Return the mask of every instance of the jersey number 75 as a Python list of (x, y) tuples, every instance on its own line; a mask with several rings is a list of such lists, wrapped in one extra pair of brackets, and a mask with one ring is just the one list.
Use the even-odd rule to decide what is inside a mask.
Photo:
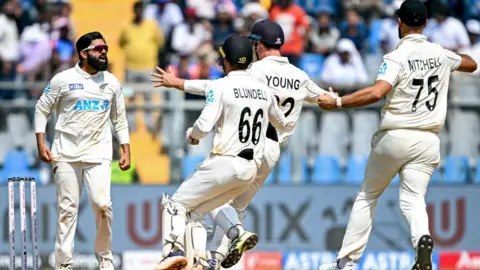
[[(435, 108), (438, 96), (438, 92), (436, 88), (431, 85), (439, 81), (438, 75), (435, 75), (433, 76), (428, 77), (427, 82), (428, 92), (428, 96), (429, 96), (434, 93), (434, 97), (433, 102), (430, 100), (426, 102), (426, 106), (428, 110), (433, 111)], [(412, 108), (412, 112), (416, 112), (417, 110), (417, 104), (418, 102), (425, 84), (425, 79), (413, 79), (412, 84), (414, 86), (420, 86), (420, 87), (413, 103)]]

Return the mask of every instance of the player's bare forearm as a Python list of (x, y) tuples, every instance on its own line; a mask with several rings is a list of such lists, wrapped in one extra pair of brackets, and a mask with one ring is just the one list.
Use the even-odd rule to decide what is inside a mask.
[(457, 69), (457, 71), (463, 72), (467, 72), (471, 73), (477, 70), (477, 64), (473, 58), (468, 55), (464, 54), (458, 54), (462, 59), (462, 61), (460, 65)]
[(184, 91), (184, 86), (185, 80), (180, 78), (176, 78), (172, 83), (172, 87), (182, 91)]
[(348, 95), (342, 97), (342, 108), (354, 108), (366, 106), (376, 103), (382, 99), (392, 88), (390, 84), (384, 81), (379, 80), (373, 85), (357, 91), (355, 93)]
[(122, 152), (125, 156), (126, 155), (130, 156), (130, 144), (122, 144), (122, 146), (121, 144)]
[(374, 88), (375, 87), (372, 86), (365, 88), (356, 92), (352, 94), (348, 95), (342, 97), (342, 107), (345, 108), (354, 108), (366, 106), (377, 102), (382, 99), (381, 98), (380, 96), (375, 94)]
[(45, 133), (36, 133), (37, 146), (43, 145), (45, 142)]

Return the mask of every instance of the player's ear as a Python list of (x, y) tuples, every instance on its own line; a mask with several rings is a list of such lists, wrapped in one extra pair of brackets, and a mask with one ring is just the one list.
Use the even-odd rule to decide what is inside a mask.
[(80, 55), (81, 59), (79, 59), (83, 61), (82, 62), (87, 59), (87, 51), (80, 51)]

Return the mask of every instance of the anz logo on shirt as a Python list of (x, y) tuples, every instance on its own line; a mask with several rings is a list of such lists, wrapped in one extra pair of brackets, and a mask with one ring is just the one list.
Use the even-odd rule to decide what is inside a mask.
[(73, 109), (73, 111), (105, 111), (108, 109), (109, 105), (109, 101), (107, 100), (80, 100), (78, 101), (77, 101)]
[(378, 75), (384, 75), (386, 73), (387, 67), (387, 63), (385, 62), (383, 62), (378, 72)]
[(209, 90), (206, 101), (207, 103), (211, 103), (214, 102), (214, 94), (213, 90)]

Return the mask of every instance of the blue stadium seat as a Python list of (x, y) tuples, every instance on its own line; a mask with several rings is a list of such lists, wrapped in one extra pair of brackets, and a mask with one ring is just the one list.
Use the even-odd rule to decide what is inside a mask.
[(346, 181), (347, 183), (351, 183), (358, 184), (363, 182), (365, 170), (366, 168), (368, 157), (366, 156), (353, 155), (348, 158), (347, 163)]
[(205, 158), (204, 156), (192, 155), (186, 155), (183, 160), (182, 165), (182, 177), (184, 180), (188, 178), (198, 166)]
[(470, 176), (470, 171), (469, 160), (467, 156), (448, 156), (445, 161), (444, 166), (445, 167), (444, 174), (444, 183), (455, 183), (466, 184)]
[(476, 184), (480, 184), (480, 155), (478, 158), (477, 156), (476, 171), (476, 172), (474, 180), (475, 185)]
[(16, 151), (10, 151), (6, 154), (4, 164), (4, 169), (7, 174), (12, 171), (13, 172), (19, 172), (28, 170), (29, 166), (29, 156), (27, 152), (20, 150)]
[(306, 72), (309, 77), (313, 80), (319, 80), (321, 76), (321, 73), (324, 61), (325, 60), (323, 56), (319, 54), (309, 53), (304, 53), (301, 57), (299, 63), (299, 68)]
[(266, 179), (264, 183), (265, 185), (274, 184), (275, 178), (276, 178), (276, 174), (277, 166), (275, 166), (269, 175)]
[(391, 182), (391, 183), (396, 184), (400, 183), (400, 180), (399, 173), (397, 173)]
[(341, 169), (340, 162), (338, 158), (334, 156), (324, 155), (318, 155), (315, 161), (315, 165), (313, 170), (312, 179), (312, 183), (325, 184), (337, 183), (341, 181)]
[(437, 167), (434, 171), (431, 178), (430, 182), (433, 183), (437, 183), (442, 181), (442, 176), (440, 172), (440, 167)]
[(277, 164), (278, 168), (278, 183), (281, 184), (292, 184), (291, 178), (292, 174), (292, 158), (290, 154), (282, 154)]

